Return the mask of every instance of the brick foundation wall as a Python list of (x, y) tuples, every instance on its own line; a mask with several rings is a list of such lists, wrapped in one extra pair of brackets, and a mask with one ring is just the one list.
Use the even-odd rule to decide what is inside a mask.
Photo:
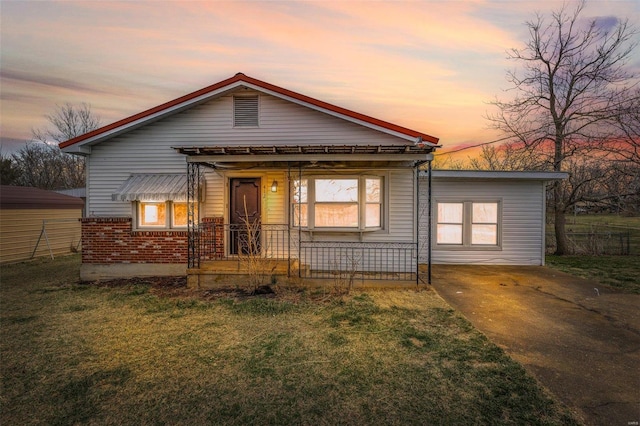
[(82, 262), (89, 264), (146, 263), (173, 264), (186, 264), (188, 260), (188, 247), (187, 230), (132, 231), (132, 218), (81, 218), (82, 232)]

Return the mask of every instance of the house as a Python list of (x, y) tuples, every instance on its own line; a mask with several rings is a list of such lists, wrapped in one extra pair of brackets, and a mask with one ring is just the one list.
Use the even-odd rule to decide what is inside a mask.
[[(87, 217), (82, 220), (82, 279), (92, 279), (125, 276), (188, 274), (190, 285), (211, 285), (227, 273), (246, 273), (240, 261), (245, 257), (260, 258), (271, 273), (314, 279), (331, 278), (348, 270), (363, 280), (394, 280), (418, 282), (418, 259), (430, 260), (421, 241), (431, 241), (419, 210), (424, 198), (419, 176), (420, 168), (430, 162), (439, 141), (436, 137), (351, 111), (239, 73), (233, 77), (60, 144), (64, 152), (87, 156)], [(455, 226), (465, 227), (464, 223), (444, 222), (435, 225), (453, 235)], [(504, 231), (506, 224), (500, 221), (493, 223), (497, 233)], [(500, 237), (500, 247), (510, 246)], [(449, 211), (457, 207), (441, 205)]]
[(32, 187), (4, 186), (0, 187), (0, 263), (9, 263), (27, 260), (34, 257), (62, 255), (71, 253), (79, 249), (81, 227), (79, 221), (82, 216), (83, 202), (80, 198), (68, 196)]

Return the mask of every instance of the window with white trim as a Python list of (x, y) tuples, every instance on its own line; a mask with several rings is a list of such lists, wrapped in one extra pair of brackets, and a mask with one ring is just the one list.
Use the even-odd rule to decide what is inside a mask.
[(345, 176), (337, 178), (317, 176), (292, 181), (292, 225), (315, 230), (347, 230), (360, 231), (381, 229), (383, 225), (383, 178), (379, 176)]
[(501, 202), (497, 201), (444, 201), (436, 203), (436, 242), (437, 246), (460, 247), (500, 247)]
[[(168, 201), (164, 202), (148, 201), (138, 201), (134, 203), (136, 212), (136, 228), (176, 229), (187, 228), (188, 214), (187, 202), (178, 202)], [(195, 217), (198, 218), (197, 204), (196, 206)]]

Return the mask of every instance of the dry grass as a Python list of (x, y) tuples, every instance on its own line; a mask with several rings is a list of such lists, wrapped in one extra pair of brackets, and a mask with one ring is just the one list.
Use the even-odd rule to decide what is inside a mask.
[(78, 256), (2, 267), (1, 320), (2, 382), (0, 424), (443, 424), (574, 424), (570, 414), (547, 396), (527, 373), (430, 291), (392, 291), (364, 293), (329, 299), (304, 292), (282, 292), (274, 298), (192, 293), (176, 286), (158, 288), (141, 279), (115, 286), (101, 286), (76, 283)]

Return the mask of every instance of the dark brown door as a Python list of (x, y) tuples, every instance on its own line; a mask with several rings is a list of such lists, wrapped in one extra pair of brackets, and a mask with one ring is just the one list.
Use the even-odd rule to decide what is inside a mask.
[(230, 254), (257, 254), (260, 250), (260, 234), (261, 202), (260, 191), (261, 182), (260, 178), (232, 178), (230, 181)]

